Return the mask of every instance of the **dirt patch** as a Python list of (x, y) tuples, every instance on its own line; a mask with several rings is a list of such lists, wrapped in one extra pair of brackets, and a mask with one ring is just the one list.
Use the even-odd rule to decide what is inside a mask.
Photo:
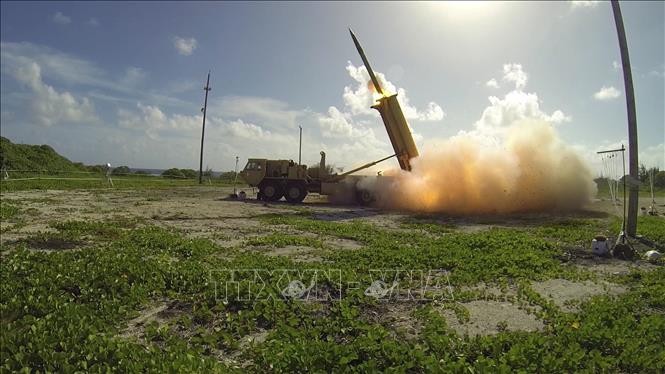
[(131, 337), (142, 338), (144, 334), (144, 326), (154, 321), (160, 322), (164, 323), (158, 317), (159, 313), (162, 312), (168, 308), (168, 303), (165, 301), (160, 301), (145, 308), (139, 312), (139, 316), (129, 321), (126, 328), (121, 332), (120, 336), (126, 338)]
[(651, 271), (659, 267), (652, 264), (641, 260), (633, 262), (610, 258), (606, 258), (595, 256), (587, 258), (577, 258), (569, 263), (571, 267), (573, 266), (594, 272), (601, 276), (618, 275), (626, 275), (633, 271)]
[(363, 248), (364, 246), (363, 244), (354, 240), (342, 238), (332, 237), (327, 237), (322, 240), (325, 244), (337, 249), (346, 250), (357, 250)]
[(549, 300), (566, 312), (574, 312), (578, 310), (581, 302), (593, 296), (600, 295), (617, 295), (628, 291), (625, 287), (605, 281), (595, 282), (589, 281), (579, 282), (575, 282), (563, 279), (551, 279), (546, 281), (533, 283), (532, 288), (542, 296)]
[(378, 323), (390, 329), (391, 333), (394, 337), (410, 340), (417, 340), (423, 327), (422, 323), (414, 314), (418, 304), (411, 302), (379, 302), (378, 304), (364, 309), (362, 318), (371, 323)]
[(487, 231), (494, 227), (494, 226), (491, 225), (479, 224), (464, 223), (464, 224), (457, 225), (454, 229), (465, 233), (476, 233), (484, 231)]
[(464, 322), (459, 320), (455, 313), (451, 310), (445, 308), (441, 313), (446, 319), (448, 325), (460, 335), (467, 335), (471, 336), (482, 335), (492, 335), (504, 331), (525, 331), (529, 332), (542, 330), (544, 326), (543, 322), (539, 320), (533, 315), (528, 313), (514, 304), (507, 302), (477, 300), (466, 303), (459, 304), (468, 311), (468, 321)]
[(75, 240), (71, 240), (55, 237), (46, 237), (44, 238), (29, 238), (18, 241), (20, 242), (24, 242), (32, 249), (52, 251), (65, 250), (69, 250), (74, 249), (84, 244), (84, 242)]
[(191, 308), (188, 304), (177, 301), (165, 299), (156, 301), (139, 311), (139, 316), (128, 321), (127, 326), (120, 334), (121, 337), (143, 339), (145, 338), (145, 327), (154, 322), (161, 326), (166, 324), (170, 320), (177, 318), (181, 314), (190, 312)]
[(320, 254), (322, 250), (306, 246), (287, 245), (283, 247), (265, 246), (259, 246), (249, 247), (248, 250), (257, 251), (268, 256), (285, 256), (296, 262), (319, 262), (323, 260), (318, 254)]
[(253, 345), (264, 343), (271, 332), (267, 330), (260, 329), (257, 331), (249, 334), (241, 338), (238, 343), (238, 349), (229, 352), (224, 350), (216, 349), (210, 350), (215, 358), (226, 365), (236, 369), (240, 369), (245, 368), (251, 364), (252, 362), (242, 359), (242, 353)]
[(502, 287), (495, 284), (486, 284), (485, 282), (481, 282), (473, 286), (463, 286), (454, 289), (454, 295), (469, 292), (476, 294), (482, 299), (487, 300), (492, 300), (509, 301), (516, 298), (518, 293), (516, 285), (504, 286)]

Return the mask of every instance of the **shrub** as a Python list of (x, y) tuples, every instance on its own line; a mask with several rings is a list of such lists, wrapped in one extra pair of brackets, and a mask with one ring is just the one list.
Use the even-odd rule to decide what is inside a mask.
[(130, 168), (127, 166), (121, 166), (114, 168), (112, 172), (112, 175), (126, 175), (130, 174)]
[(175, 168), (170, 168), (172, 169), (168, 169), (163, 172), (162, 172), (161, 176), (165, 178), (170, 178), (174, 179), (179, 178), (186, 178), (183, 174), (179, 169)]

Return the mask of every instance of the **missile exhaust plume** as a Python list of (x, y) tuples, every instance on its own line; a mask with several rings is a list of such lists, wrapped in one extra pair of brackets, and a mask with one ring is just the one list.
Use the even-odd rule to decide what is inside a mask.
[(579, 209), (592, 199), (597, 189), (591, 171), (576, 152), (560, 140), (554, 128), (543, 120), (523, 119), (506, 128), (502, 136), (493, 142), (488, 142), (484, 134), (476, 132), (462, 133), (438, 144), (431, 144), (424, 149), (420, 157), (413, 160), (411, 173), (398, 170), (384, 173), (393, 177), (368, 178), (359, 186), (372, 190), (377, 197), (377, 205), (382, 208), (461, 215), (472, 214), (502, 214), (524, 212), (542, 212)]

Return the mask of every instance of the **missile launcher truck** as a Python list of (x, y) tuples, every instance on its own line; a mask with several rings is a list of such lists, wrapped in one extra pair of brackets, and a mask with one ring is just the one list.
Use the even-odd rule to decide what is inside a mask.
[(301, 203), (308, 193), (317, 193), (322, 195), (341, 196), (353, 196), (360, 204), (370, 204), (374, 198), (369, 190), (363, 189), (358, 182), (364, 177), (351, 174), (375, 165), (392, 157), (396, 157), (402, 170), (411, 171), (411, 159), (418, 156), (418, 151), (403, 113), (397, 99), (397, 94), (387, 95), (382, 89), (353, 31), (349, 29), (352, 38), (376, 90), (381, 96), (372, 107), (379, 111), (395, 153), (382, 159), (368, 163), (342, 174), (327, 174), (325, 152), (321, 152), (320, 164), (317, 172), (308, 171), (307, 166), (295, 163), (291, 160), (274, 160), (255, 158), (250, 158), (244, 169), (240, 172), (241, 177), (249, 186), (259, 188), (258, 199), (268, 201), (276, 201), (284, 197), (289, 203)]

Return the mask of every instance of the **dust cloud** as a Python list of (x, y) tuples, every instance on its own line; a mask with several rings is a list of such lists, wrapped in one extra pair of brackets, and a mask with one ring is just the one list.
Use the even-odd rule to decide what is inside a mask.
[(399, 170), (385, 173), (379, 177), (365, 179), (360, 187), (372, 190), (377, 198), (377, 207), (422, 212), (436, 212), (454, 214), (501, 214), (521, 212), (542, 212), (579, 209), (596, 194), (596, 186), (590, 169), (575, 151), (561, 141), (555, 129), (548, 123), (540, 120), (526, 119), (515, 123), (490, 136), (479, 131), (459, 134), (442, 142), (428, 145), (417, 159), (412, 160), (412, 169), (410, 173)]

